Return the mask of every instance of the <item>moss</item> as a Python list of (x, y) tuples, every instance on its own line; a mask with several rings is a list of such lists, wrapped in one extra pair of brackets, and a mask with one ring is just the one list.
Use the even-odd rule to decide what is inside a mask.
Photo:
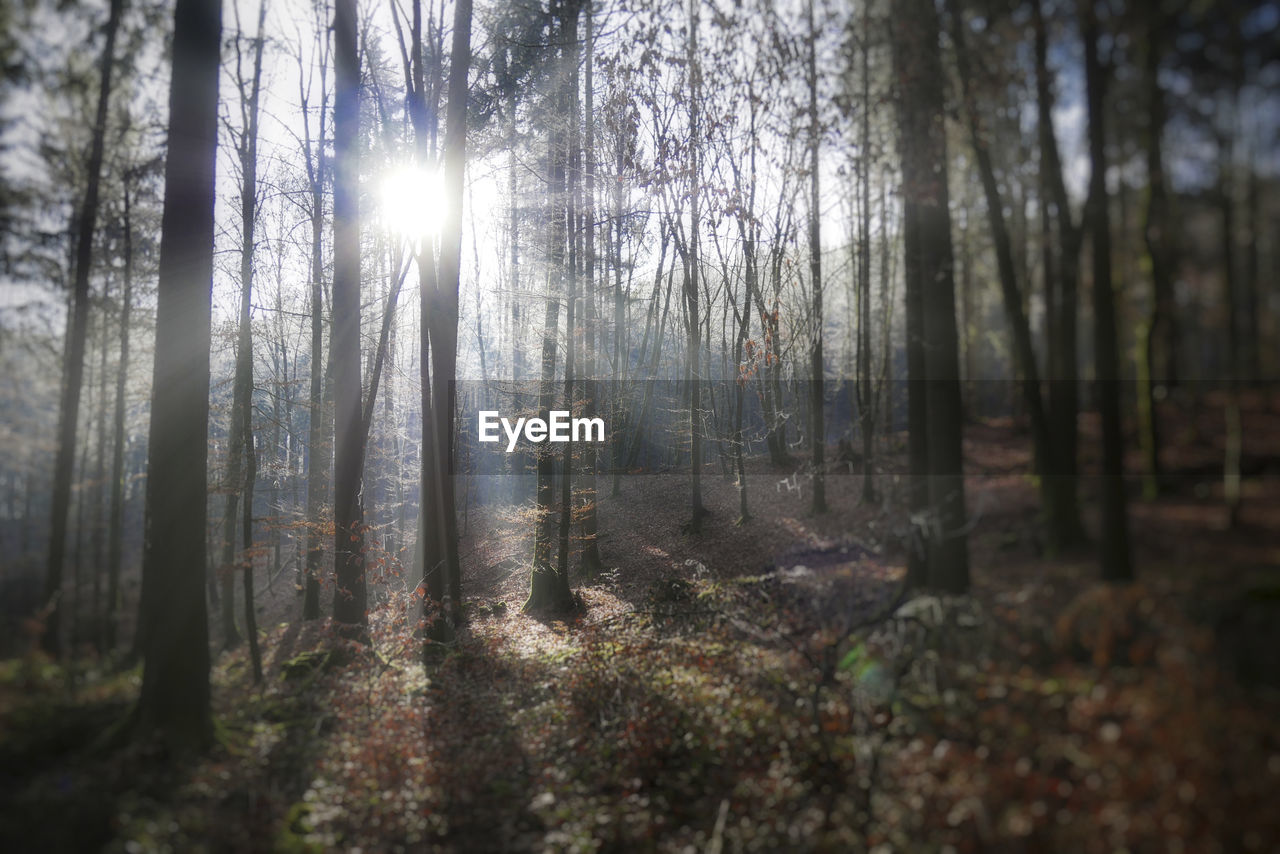
[(299, 654), (285, 663), (281, 669), (282, 679), (287, 681), (308, 678), (319, 672), (326, 672), (334, 666), (332, 653), (328, 650), (314, 650)]
[(306, 837), (312, 830), (309, 822), (310, 808), (306, 803), (300, 801), (294, 803), (289, 809), (271, 847), (275, 851), (281, 854), (310, 854), (324, 850), (323, 846), (316, 842), (308, 841)]

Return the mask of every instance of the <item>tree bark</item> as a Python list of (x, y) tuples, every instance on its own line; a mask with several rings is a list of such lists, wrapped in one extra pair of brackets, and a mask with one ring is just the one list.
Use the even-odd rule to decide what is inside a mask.
[(968, 561), (961, 445), (962, 413), (959, 382), (958, 339), (955, 319), (952, 251), (945, 166), (947, 159), (943, 106), (944, 79), (938, 51), (939, 21), (931, 0), (914, 0), (895, 21), (894, 62), (904, 90), (901, 94), (904, 197), (912, 207), (910, 227), (915, 230), (914, 247), (907, 247), (908, 264), (915, 253), (919, 320), (916, 328), (922, 335), (922, 366), (927, 404), (928, 514), (922, 521), (928, 529), (928, 584), (954, 594), (968, 589)]
[(109, 652), (115, 648), (117, 641), (117, 611), (119, 604), (119, 583), (123, 549), (125, 414), (125, 394), (130, 352), (130, 330), (133, 278), (133, 238), (130, 175), (126, 174), (123, 184), (123, 289), (121, 307), (119, 353), (115, 391), (110, 503), (107, 557), (107, 590), (105, 608), (105, 649)]
[(357, 46), (356, 0), (336, 0), (334, 24), (336, 78), (334, 120), (335, 127), (333, 328), (330, 351), (334, 371), (335, 403), (335, 467), (334, 488), (336, 588), (334, 598), (334, 620), (345, 634), (363, 638), (367, 624), (363, 518), (361, 503), (361, 446), (359, 435), (361, 416), (360, 315), (360, 228), (358, 204), (360, 61)]
[(1091, 196), (1095, 201), (1090, 218), (1092, 227), (1094, 339), (1097, 398), (1102, 427), (1101, 511), (1102, 515), (1101, 559), (1103, 580), (1119, 582), (1133, 579), (1128, 529), (1127, 502), (1123, 477), (1123, 438), (1120, 407), (1120, 378), (1114, 300), (1111, 277), (1110, 229), (1106, 180), (1104, 73), (1098, 53), (1099, 29), (1093, 0), (1082, 2), (1082, 34), (1084, 41), (1089, 152), (1091, 168)]
[(691, 496), (691, 517), (686, 529), (691, 533), (697, 533), (707, 512), (703, 504), (701, 490), (702, 453), (701, 448), (701, 379), (700, 358), (702, 346), (701, 339), (699, 285), (700, 171), (698, 154), (699, 126), (700, 75), (698, 64), (698, 46), (699, 0), (689, 0), (688, 12), (689, 32), (687, 42), (687, 57), (690, 95), (689, 104), (690, 138), (690, 226), (685, 283), (685, 300), (687, 311), (687, 337), (689, 377)]
[(52, 512), (49, 555), (44, 592), (48, 615), (42, 638), (44, 648), (54, 656), (61, 653), (60, 604), (73, 471), (89, 318), (89, 281), (100, 191), (100, 182), (116, 40), (125, 0), (111, 0), (101, 63), (99, 91), (92, 137), (86, 172), (87, 178), (86, 192), (77, 217), (74, 279), (63, 370), (63, 381), (59, 407), (58, 438), (51, 503)]
[[(585, 381), (584, 417), (593, 418), (597, 416), (600, 384), (597, 375), (597, 340), (598, 318), (596, 294), (595, 174), (596, 170), (595, 153), (594, 82), (593, 70), (595, 45), (592, 0), (585, 0), (585, 44), (584, 175), (584, 305), (585, 323), (584, 346), (585, 361), (581, 371)], [(603, 561), (599, 550), (597, 504), (598, 495), (597, 452), (595, 443), (587, 442), (584, 449), (583, 519), (581, 568), (584, 575), (593, 576), (603, 569)]]
[(1139, 340), (1139, 391), (1140, 439), (1144, 462), (1144, 493), (1149, 500), (1159, 493), (1163, 474), (1160, 461), (1161, 439), (1157, 414), (1157, 387), (1168, 381), (1172, 363), (1176, 306), (1174, 302), (1172, 248), (1162, 141), (1166, 119), (1163, 88), (1157, 80), (1164, 35), (1161, 26), (1153, 19), (1148, 26), (1144, 75), (1147, 92), (1148, 122), (1145, 151), (1148, 182), (1148, 191), (1143, 232), (1151, 268), (1152, 292), (1151, 310)]
[(824, 408), (825, 367), (823, 353), (823, 286), (821, 265), (820, 194), (819, 153), (821, 129), (817, 104), (816, 35), (814, 15), (814, 0), (808, 0), (806, 11), (808, 23), (808, 46), (807, 69), (809, 96), (809, 222), (808, 226), (812, 321), (813, 326), (810, 359), (810, 435), (813, 475), (811, 512), (818, 515), (827, 512), (824, 465), (825, 441)]
[[(308, 529), (302, 617), (305, 621), (320, 617), (320, 575), (323, 558), (322, 516), (324, 511), (326, 486), (329, 477), (331, 460), (328, 450), (323, 337), (323, 233), (324, 143), (326, 116), (325, 71), (327, 63), (323, 58), (319, 64), (321, 79), (320, 108), (314, 154), (307, 108), (310, 93), (303, 89), (300, 70), (300, 96), (303, 107), (304, 150), (311, 202), (310, 216), (312, 247), (310, 263), (310, 316), (309, 416), (306, 501)], [(318, 37), (327, 41), (327, 33)]]
[[(1056, 304), (1051, 308), (1055, 326), (1050, 330), (1049, 415), (1052, 445), (1060, 474), (1055, 478), (1054, 515), (1049, 521), (1055, 528), (1049, 532), (1051, 543), (1063, 549), (1076, 547), (1086, 540), (1080, 517), (1077, 489), (1078, 471), (1077, 453), (1079, 386), (1077, 330), (1081, 243), (1084, 235), (1083, 225), (1076, 223), (1070, 209), (1052, 116), (1053, 94), (1047, 62), (1048, 50), (1047, 33), (1040, 0), (1031, 3), (1034, 31), (1038, 128), (1042, 181), (1050, 191), (1048, 200), (1055, 209), (1058, 237)], [(1084, 207), (1086, 217), (1094, 202), (1092, 192)]]
[[(567, 130), (552, 124), (548, 129), (548, 164), (549, 178), (547, 216), (548, 263), (549, 271), (544, 306), (544, 321), (542, 342), (539, 410), (545, 414), (555, 406), (555, 364), (559, 333), (560, 304), (555, 284), (566, 276), (567, 207), (566, 184)], [(537, 482), (533, 564), (530, 581), (530, 593), (523, 606), (525, 613), (555, 613), (571, 610), (573, 602), (567, 575), (558, 571), (551, 558), (552, 543), (555, 463), (553, 454), (545, 448), (539, 448), (537, 454)], [(553, 36), (557, 44), (555, 62), (561, 72), (559, 83), (551, 102), (561, 114), (567, 113), (569, 101), (566, 82), (569, 76), (567, 44), (572, 20), (576, 20), (576, 4), (572, 0), (553, 4), (556, 29)]]
[(444, 152), (445, 208), (449, 213), (441, 240), (441, 272), (438, 284), (440, 297), (432, 333), (433, 362), (432, 405), (437, 461), (438, 512), (452, 622), (456, 627), (462, 620), (461, 579), (453, 467), (453, 448), (459, 300), (463, 189), (466, 161), (466, 126), (472, 7), (471, 0), (459, 0), (456, 4), (451, 52)]
[(206, 566), (207, 470), (215, 179), (222, 6), (218, 0), (176, 0), (169, 106), (170, 115), (157, 295), (154, 373), (148, 456), (147, 513), (140, 634), (145, 661), (136, 722), (139, 735), (158, 731), (174, 752), (206, 747), (214, 736), (210, 707), (208, 624), (203, 586)]

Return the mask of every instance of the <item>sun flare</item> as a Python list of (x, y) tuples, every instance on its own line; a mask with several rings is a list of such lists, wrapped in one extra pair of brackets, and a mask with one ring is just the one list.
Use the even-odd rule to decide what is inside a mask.
[(441, 173), (414, 167), (402, 167), (387, 174), (382, 180), (380, 191), (381, 208), (384, 221), (388, 229), (407, 238), (415, 238), (433, 236), (439, 232), (445, 218), (443, 184)]

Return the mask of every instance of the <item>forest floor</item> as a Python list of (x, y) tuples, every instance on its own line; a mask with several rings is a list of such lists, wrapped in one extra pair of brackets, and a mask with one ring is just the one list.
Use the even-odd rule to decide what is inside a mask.
[[(1167, 412), (1169, 488), (1156, 500), (1130, 504), (1138, 583), (1104, 588), (1092, 554), (1046, 556), (1038, 539), (1026, 439), (1006, 420), (966, 428), (972, 596), (913, 598), (899, 609), (907, 528), (901, 440), (878, 467), (876, 501), (861, 502), (861, 477), (833, 473), (826, 479), (829, 514), (811, 516), (809, 480), (756, 460), (749, 467), (750, 524), (737, 526), (737, 488), (711, 464), (702, 479), (710, 514), (700, 534), (686, 534), (688, 484), (684, 474), (626, 475), (616, 498), (601, 477), (600, 546), (606, 568), (592, 579), (573, 578), (585, 607), (570, 620), (539, 620), (519, 613), (528, 587), (528, 521), (508, 508), (469, 509), (463, 545), (468, 621), (458, 640), (425, 668), (411, 629), (417, 613), (406, 591), (384, 595), (370, 617), (376, 655), (346, 649), (323, 621), (299, 623), (294, 600), (264, 626), (265, 679), (254, 685), (243, 647), (217, 657), (213, 677), (219, 743), (206, 758), (182, 764), (158, 763), (155, 744), (105, 752), (94, 745), (137, 694), (139, 671), (113, 672), (106, 660), (67, 670), (33, 657), (0, 663), (0, 849), (144, 851), (503, 850), (1274, 852), (1280, 845), (1274, 790), (1280, 783), (1280, 687), (1273, 654), (1280, 644), (1280, 409), (1254, 400), (1246, 413), (1245, 491), (1240, 527), (1230, 531), (1221, 498), (1222, 414), (1209, 402), (1196, 410)], [(1083, 421), (1084, 462), (1095, 459), (1096, 425)], [(1093, 490), (1086, 479), (1081, 488), (1087, 527), (1095, 529)]]

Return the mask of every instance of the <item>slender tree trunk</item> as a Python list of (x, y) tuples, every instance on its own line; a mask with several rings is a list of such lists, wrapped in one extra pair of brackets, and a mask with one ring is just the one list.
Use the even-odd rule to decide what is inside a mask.
[[(509, 159), (508, 176), (511, 201), (510, 218), (510, 287), (512, 291), (511, 308), (511, 352), (513, 385), (515, 390), (513, 404), (517, 412), (523, 412), (526, 402), (521, 388), (527, 377), (525, 361), (521, 295), (519, 190), (517, 164), (516, 103), (513, 97), (509, 110), (507, 133), (508, 137)], [(522, 503), (529, 498), (527, 475), (529, 464), (529, 457), (522, 449), (509, 455), (512, 468), (512, 498), (515, 503)]]
[[(1042, 180), (1050, 190), (1050, 201), (1055, 210), (1059, 239), (1057, 262), (1058, 282), (1054, 312), (1055, 326), (1050, 336), (1053, 351), (1048, 361), (1054, 367), (1049, 372), (1049, 416), (1053, 454), (1059, 472), (1050, 485), (1054, 490), (1054, 515), (1049, 521), (1056, 528), (1050, 532), (1050, 542), (1062, 549), (1075, 548), (1086, 540), (1080, 517), (1077, 490), (1078, 470), (1077, 453), (1079, 380), (1077, 334), (1080, 257), (1083, 228), (1074, 221), (1067, 196), (1052, 114), (1054, 103), (1047, 62), (1048, 48), (1047, 33), (1039, 0), (1031, 3), (1034, 28), (1038, 127)], [(1086, 215), (1093, 205), (1092, 192), (1085, 206)]]
[(1102, 544), (1102, 575), (1106, 581), (1127, 581), (1133, 578), (1129, 540), (1125, 487), (1123, 476), (1123, 438), (1120, 407), (1120, 376), (1114, 301), (1111, 278), (1110, 230), (1106, 176), (1104, 74), (1098, 54), (1099, 29), (1093, 0), (1084, 0), (1082, 11), (1088, 117), (1088, 135), (1091, 170), (1091, 196), (1096, 202), (1091, 213), (1093, 268), (1093, 305), (1095, 321), (1094, 347), (1098, 405), (1102, 424), (1102, 473), (1101, 482)]
[(1148, 122), (1146, 137), (1146, 158), (1148, 190), (1144, 229), (1144, 238), (1150, 261), (1153, 291), (1149, 318), (1140, 333), (1139, 349), (1139, 383), (1138, 396), (1141, 446), (1144, 460), (1144, 494), (1149, 499), (1155, 498), (1161, 487), (1160, 438), (1156, 386), (1167, 381), (1169, 332), (1176, 309), (1173, 292), (1170, 228), (1162, 140), (1166, 118), (1163, 89), (1158, 79), (1163, 36), (1162, 28), (1154, 19), (1149, 22), (1145, 61), (1145, 81), (1147, 90)]
[(105, 649), (109, 652), (115, 648), (117, 641), (117, 611), (119, 604), (119, 585), (123, 546), (125, 422), (125, 393), (129, 365), (130, 329), (133, 277), (133, 239), (130, 176), (126, 175), (123, 185), (123, 291), (121, 299), (120, 337), (115, 394), (108, 546), (107, 553), (107, 589), (105, 609)]
[(206, 568), (207, 470), (215, 179), (221, 35), (221, 3), (216, 0), (176, 0), (169, 106), (169, 137), (184, 143), (170, 148), (167, 157), (157, 293), (154, 372), (148, 455), (147, 512), (140, 635), (145, 661), (136, 721), (139, 735), (159, 731), (174, 752), (206, 747), (214, 736), (210, 707), (208, 624), (203, 584)]
[(89, 317), (89, 280), (100, 190), (100, 182), (116, 40), (125, 0), (111, 0), (101, 63), (99, 92), (91, 144), (86, 171), (88, 184), (77, 218), (75, 264), (72, 307), (69, 316), (59, 413), (58, 440), (52, 491), (51, 537), (44, 594), (49, 613), (42, 638), (45, 649), (55, 655), (61, 652), (60, 608), (58, 600), (61, 595), (71, 489)]
[[(1225, 425), (1225, 449), (1223, 491), (1228, 513), (1228, 523), (1231, 528), (1238, 528), (1241, 508), (1241, 464), (1243, 437), (1241, 427), (1239, 388), (1241, 377), (1241, 330), (1239, 279), (1236, 252), (1236, 227), (1234, 173), (1234, 146), (1228, 134), (1224, 133), (1219, 138), (1220, 171), (1218, 192), (1221, 218), (1221, 248), (1223, 272), (1223, 298), (1226, 331), (1227, 367)], [(1237, 96), (1231, 98), (1233, 111), (1238, 108)]]
[[(568, 258), (564, 275), (567, 335), (564, 374), (564, 404), (571, 413), (575, 410), (575, 375), (578, 335), (576, 311), (580, 229), (579, 180), (581, 165), (581, 152), (579, 136), (579, 84), (578, 15), (575, 7), (573, 16), (567, 20), (565, 43), (569, 58), (567, 63), (569, 95), (568, 129), (569, 161), (565, 198), (565, 218), (568, 236), (567, 246)], [(574, 444), (571, 437), (564, 445), (560, 483), (561, 492), (558, 537), (558, 556), (557, 573), (562, 578), (568, 578), (571, 546), (570, 533), (573, 507), (572, 494)]]
[(246, 635), (247, 635), (254, 682), (260, 682), (263, 676), (261, 655), (256, 620), (254, 581), (253, 536), (253, 499), (257, 468), (257, 454), (252, 431), (252, 408), (247, 408), (244, 413), (245, 423), (244, 429), (246, 438), (245, 444), (246, 466), (242, 527), (246, 553), (242, 568)]
[[(559, 333), (560, 304), (555, 285), (567, 275), (566, 262), (566, 184), (567, 130), (552, 125), (548, 130), (548, 162), (549, 180), (547, 212), (548, 272), (542, 343), (539, 411), (548, 413), (555, 405), (555, 364)], [(572, 609), (572, 595), (566, 575), (560, 573), (552, 563), (552, 548), (555, 463), (553, 454), (540, 447), (537, 454), (537, 483), (533, 565), (530, 582), (530, 593), (522, 609), (527, 613), (563, 612)], [(557, 2), (553, 6), (556, 29), (554, 35), (558, 42), (556, 64), (562, 72), (560, 83), (553, 95), (552, 103), (562, 114), (567, 113), (569, 101), (566, 82), (569, 76), (567, 65), (570, 22), (577, 14), (571, 3)]]
[(1036, 473), (1040, 479), (1040, 491), (1044, 514), (1054, 547), (1062, 546), (1053, 535), (1065, 526), (1059, 518), (1060, 472), (1050, 434), (1048, 419), (1042, 400), (1039, 372), (1022, 290), (1019, 285), (1012, 244), (1004, 215), (1004, 205), (972, 88), (972, 77), (961, 4), (956, 0), (952, 4), (951, 24), (970, 137), (984, 192), (989, 222), (995, 248), (1001, 291), (1006, 315), (1013, 335), (1015, 360), (1021, 379), (1022, 398), (1031, 424)]
[[(623, 382), (627, 376), (630, 358), (625, 319), (625, 297), (623, 287), (622, 247), (625, 228), (623, 217), (623, 196), (625, 189), (623, 178), (626, 163), (624, 146), (620, 140), (617, 145), (615, 167), (616, 173), (612, 191), (613, 215), (612, 253), (614, 278), (613, 321), (613, 378), (611, 399), (613, 418), (612, 422), (614, 459), (611, 496), (619, 498), (626, 450), (626, 408), (622, 402)], [(658, 274), (655, 281), (654, 298), (656, 303), (662, 263), (665, 258), (668, 234), (660, 224), (660, 249)], [(642, 347), (638, 364), (643, 364), (644, 351)], [(650, 310), (656, 317), (656, 305)]]
[(324, 205), (323, 198), (324, 176), (324, 142), (326, 117), (324, 84), (325, 62), (320, 63), (321, 79), (321, 100), (317, 139), (313, 150), (309, 117), (304, 114), (308, 98), (303, 94), (304, 116), (304, 150), (311, 200), (310, 318), (309, 417), (306, 496), (308, 529), (302, 617), (305, 621), (320, 617), (320, 576), (323, 557), (323, 540), (321, 526), (331, 462), (328, 445), (323, 328), (324, 269), (323, 246)]
[[(690, 224), (685, 291), (687, 318), (689, 381), (691, 472), (691, 517), (686, 529), (691, 533), (700, 532), (703, 518), (707, 512), (702, 502), (701, 485), (702, 451), (701, 446), (701, 381), (700, 356), (702, 347), (700, 319), (699, 270), (700, 187), (699, 144), (689, 145), (690, 163)], [(689, 30), (687, 54), (690, 94), (689, 106), (690, 140), (699, 140), (700, 72), (698, 62), (698, 46), (699, 0), (689, 0), (688, 14)]]
[[(749, 512), (745, 466), (745, 443), (743, 432), (745, 395), (749, 376), (743, 353), (748, 338), (754, 297), (759, 285), (759, 245), (760, 227), (755, 215), (755, 203), (757, 186), (758, 108), (754, 99), (749, 102), (748, 156), (749, 182), (744, 191), (740, 169), (735, 161), (731, 161), (738, 197), (745, 200), (745, 209), (736, 218), (741, 241), (744, 270), (744, 289), (738, 317), (738, 328), (735, 340), (733, 363), (735, 395), (733, 419), (733, 449), (739, 499), (739, 516), (736, 522), (739, 526), (747, 524), (752, 518)], [(749, 358), (753, 363), (759, 356), (759, 349), (753, 345)], [(739, 304), (734, 304), (735, 311), (739, 311)]]
[(809, 429), (812, 452), (813, 483), (811, 511), (815, 514), (827, 513), (824, 464), (825, 440), (824, 407), (825, 367), (823, 355), (823, 287), (821, 263), (819, 146), (821, 131), (817, 106), (816, 33), (814, 15), (814, 0), (808, 0), (806, 10), (808, 25), (808, 51), (807, 66), (809, 97), (809, 186), (810, 192), (809, 229), (809, 260), (812, 295), (811, 307), (813, 330), (812, 334), (810, 374), (810, 422)]
[[(860, 432), (863, 446), (863, 479), (861, 496), (862, 502), (869, 503), (875, 500), (872, 457), (875, 416), (875, 398), (872, 379), (871, 336), (871, 231), (870, 174), (872, 166), (870, 127), (871, 102), (870, 91), (870, 2), (863, 5), (863, 24), (864, 36), (861, 43), (862, 111), (860, 134), (860, 157), (859, 184), (861, 195), (858, 307), (857, 353), (858, 373), (856, 385)], [(887, 223), (882, 220), (881, 227), (887, 230)], [(881, 286), (886, 288), (889, 284), (882, 279)]]
[(106, 561), (106, 512), (108, 503), (106, 499), (107, 391), (107, 368), (108, 344), (106, 313), (108, 290), (104, 284), (102, 315), (100, 326), (100, 348), (97, 384), (96, 407), (98, 419), (93, 498), (95, 509), (92, 534), (93, 567), (92, 598), (90, 610), (91, 641), (97, 650), (103, 651), (105, 639), (102, 618), (102, 582)]
[[(595, 217), (595, 130), (594, 107), (594, 20), (591, 0), (585, 0), (585, 99), (584, 126), (585, 132), (584, 155), (584, 299), (585, 331), (584, 342), (585, 362), (581, 371), (584, 377), (586, 394), (584, 417), (595, 418), (598, 410), (599, 384), (597, 377), (597, 327)], [(583, 544), (581, 563), (584, 575), (593, 576), (603, 568), (598, 539), (598, 520), (596, 509), (598, 496), (596, 444), (587, 441), (584, 450), (585, 482), (582, 487), (584, 503), (582, 528)]]
[[(254, 51), (252, 78), (248, 83), (248, 94), (239, 72), (239, 53), (237, 49), (237, 82), (242, 104), (243, 127), (240, 148), (242, 180), (241, 196), (242, 230), (241, 265), (242, 295), (232, 418), (233, 422), (231, 452), (233, 460), (242, 456), (245, 466), (242, 531), (245, 622), (255, 683), (262, 678), (261, 656), (258, 642), (254, 601), (253, 518), (253, 491), (256, 478), (257, 457), (252, 424), (253, 368), (251, 306), (257, 211), (257, 149), (264, 35), (267, 1), (260, 0)], [(228, 538), (230, 547), (234, 549), (234, 528)], [(233, 441), (238, 428), (240, 440), (238, 445)], [(232, 489), (240, 485), (233, 481)]]

